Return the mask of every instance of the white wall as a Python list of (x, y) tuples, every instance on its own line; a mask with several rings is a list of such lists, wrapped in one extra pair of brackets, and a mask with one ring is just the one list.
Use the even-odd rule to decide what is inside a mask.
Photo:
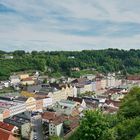
[(52, 98), (44, 98), (43, 101), (43, 107), (48, 107), (46, 106), (52, 105)]

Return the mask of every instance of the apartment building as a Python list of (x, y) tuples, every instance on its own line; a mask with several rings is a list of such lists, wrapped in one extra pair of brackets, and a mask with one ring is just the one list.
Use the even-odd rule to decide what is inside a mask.
[(0, 100), (0, 108), (1, 106), (0, 113), (0, 120), (3, 121), (3, 119), (8, 118), (9, 117), (20, 113), (26, 111), (26, 107), (24, 103), (20, 103), (6, 100)]

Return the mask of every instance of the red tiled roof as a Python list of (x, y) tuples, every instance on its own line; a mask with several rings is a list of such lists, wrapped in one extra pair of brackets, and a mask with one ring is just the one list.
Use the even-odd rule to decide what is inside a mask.
[(0, 130), (0, 140), (18, 140), (20, 138), (16, 137), (15, 137), (7, 131), (5, 131), (1, 129)]
[(74, 109), (71, 114), (71, 116), (79, 116), (79, 112), (80, 113), (78, 109)]
[(45, 112), (42, 114), (42, 118), (48, 120), (48, 121), (53, 120), (56, 118), (56, 113), (54, 112)]
[(108, 90), (103, 94), (106, 95), (111, 94), (118, 93), (122, 92), (122, 89), (112, 88), (114, 89), (110, 89)]
[(127, 80), (140, 80), (140, 75), (129, 75), (131, 76), (127, 76)]
[(81, 84), (86, 83), (84, 82), (88, 80), (85, 78), (78, 78), (74, 80), (70, 83), (77, 83)]
[(33, 81), (32, 77), (28, 77), (23, 79), (21, 80), (23, 81)]
[(104, 113), (116, 113), (118, 110), (118, 108), (108, 107), (106, 109), (105, 107)]
[(83, 99), (81, 98), (75, 97), (71, 97), (69, 95), (67, 99), (73, 101), (77, 102), (82, 103)]
[(0, 129), (0, 139), (3, 140), (9, 140), (10, 134), (11, 133), (5, 132), (5, 131)]
[(106, 100), (105, 102), (107, 105), (112, 104), (117, 107), (119, 107), (121, 102), (119, 101), (110, 100)]
[(53, 121), (52, 120), (53, 124), (57, 125), (61, 123), (64, 123), (62, 122), (69, 120), (67, 121), (71, 121), (70, 128), (72, 129), (78, 126), (79, 122), (79, 117), (77, 116), (70, 116), (60, 115), (62, 116), (57, 116)]
[(52, 121), (53, 124), (57, 125), (64, 122), (65, 121), (69, 120), (70, 122), (71, 120), (70, 128), (72, 129), (78, 126), (79, 124), (79, 116), (66, 116), (64, 115), (56, 116), (55, 112), (45, 112), (42, 114), (42, 118), (44, 119), (48, 119), (46, 120)]
[(7, 123), (1, 122), (0, 123), (0, 128), (5, 130), (12, 131), (15, 126)]

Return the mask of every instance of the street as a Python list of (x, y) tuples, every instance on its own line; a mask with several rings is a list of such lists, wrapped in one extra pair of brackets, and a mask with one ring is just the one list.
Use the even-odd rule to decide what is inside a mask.
[(37, 116), (34, 116), (31, 121), (32, 125), (32, 130), (30, 140), (44, 140), (43, 137), (42, 123), (41, 118)]

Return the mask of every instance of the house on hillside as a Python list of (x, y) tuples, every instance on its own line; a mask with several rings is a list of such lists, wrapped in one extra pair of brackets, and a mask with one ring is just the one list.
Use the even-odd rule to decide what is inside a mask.
[(10, 76), (10, 79), (9, 77), (11, 85), (16, 85), (20, 83), (20, 80), (19, 76), (15, 75), (11, 75), (13, 76)]
[(28, 78), (29, 78), (29, 74), (25, 73), (26, 74), (19, 74), (19, 78), (22, 80)]
[(25, 78), (21, 80), (21, 84), (25, 86), (28, 85), (34, 85), (35, 83), (35, 81), (31, 78), (33, 77), (27, 77), (29, 78)]

